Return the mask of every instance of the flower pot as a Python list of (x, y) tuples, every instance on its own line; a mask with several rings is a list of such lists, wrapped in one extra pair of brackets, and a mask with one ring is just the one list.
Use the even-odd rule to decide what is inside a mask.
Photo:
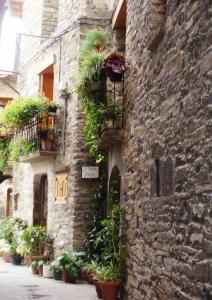
[(7, 263), (11, 263), (11, 255), (8, 253), (3, 253), (2, 257), (5, 262)]
[(51, 151), (53, 148), (53, 140), (49, 138), (46, 139), (44, 140), (45, 139), (41, 140), (41, 146), (42, 150), (49, 151)]
[(70, 278), (68, 271), (65, 269), (63, 269), (63, 279), (65, 283), (75, 283), (76, 281), (76, 279), (74, 279)]
[(49, 106), (48, 109), (48, 113), (52, 114), (56, 114), (57, 110), (58, 107), (56, 106)]
[(21, 265), (22, 259), (22, 257), (20, 255), (16, 254), (12, 255), (11, 256), (12, 264), (15, 265)]
[(29, 256), (26, 256), (26, 260), (28, 265), (31, 265), (34, 260), (46, 260), (47, 258), (47, 256), (45, 255), (33, 255), (35, 256), (31, 255), (27, 255)]
[(119, 293), (120, 285), (120, 281), (107, 281), (103, 282), (99, 282), (99, 284), (103, 298), (105, 300), (117, 300), (117, 298)]
[(96, 289), (97, 297), (100, 299), (104, 298), (102, 296), (102, 294), (101, 289), (99, 283), (99, 281), (95, 280), (94, 281)]
[(43, 268), (43, 277), (46, 278), (53, 278), (53, 273), (50, 269), (50, 266), (48, 265), (44, 265)]
[(84, 273), (84, 277), (86, 281), (90, 284), (94, 284), (94, 278), (93, 280), (94, 273), (91, 271), (87, 270), (82, 273)]
[(62, 278), (63, 272), (61, 271), (53, 271), (53, 276), (55, 280), (61, 280)]
[(43, 266), (41, 266), (37, 269), (39, 270), (39, 274), (42, 278), (43, 274)]
[(32, 274), (37, 275), (39, 274), (39, 271), (37, 267), (31, 267), (32, 271)]

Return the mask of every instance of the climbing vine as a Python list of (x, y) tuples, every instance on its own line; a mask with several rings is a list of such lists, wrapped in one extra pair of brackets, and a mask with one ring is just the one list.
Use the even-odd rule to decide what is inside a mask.
[(106, 83), (106, 78), (104, 69), (103, 64), (108, 52), (107, 48), (108, 42), (108, 37), (106, 32), (101, 28), (95, 28), (85, 33), (85, 38), (80, 55), (80, 67), (78, 83), (77, 88), (77, 92), (79, 96), (85, 117), (85, 121), (84, 130), (85, 140), (88, 145), (90, 154), (97, 161), (95, 162), (100, 162), (103, 158), (102, 153), (98, 150), (99, 136), (103, 120), (103, 115), (105, 111)]

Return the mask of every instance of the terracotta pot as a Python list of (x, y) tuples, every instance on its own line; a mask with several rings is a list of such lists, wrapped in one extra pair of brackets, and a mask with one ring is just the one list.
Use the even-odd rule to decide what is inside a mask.
[(96, 280), (94, 280), (95, 285), (96, 289), (97, 296), (100, 300), (101, 299), (103, 298), (102, 295), (101, 289), (98, 281)]
[(32, 271), (32, 274), (38, 275), (39, 273), (39, 271), (37, 267), (31, 267)]
[(39, 274), (42, 278), (43, 274), (43, 266), (41, 266), (38, 268)]
[(2, 256), (3, 260), (7, 263), (11, 263), (12, 262), (11, 257), (12, 256), (8, 253), (4, 253)]
[(63, 269), (63, 279), (65, 283), (74, 283), (75, 281), (71, 279), (67, 270), (65, 269)]
[(85, 279), (89, 284), (94, 284), (94, 278), (93, 280), (94, 273), (91, 271), (87, 270), (83, 272)]
[(103, 282), (99, 282), (99, 284), (103, 298), (103, 300), (117, 300), (118, 295), (119, 293), (120, 285), (120, 281), (107, 281)]
[(45, 147), (46, 149), (44, 150), (51, 151), (53, 148), (53, 143), (52, 139), (48, 138), (45, 140)]
[(35, 260), (46, 260), (48, 257), (44, 255), (39, 255), (35, 256), (30, 255), (26, 256), (26, 258), (27, 264), (31, 265), (31, 263)]

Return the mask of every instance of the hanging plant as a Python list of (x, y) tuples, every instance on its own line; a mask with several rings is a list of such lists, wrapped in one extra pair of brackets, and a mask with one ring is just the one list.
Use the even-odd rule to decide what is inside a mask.
[(124, 72), (125, 72), (125, 57), (122, 55), (116, 52), (112, 52), (104, 61), (104, 68), (108, 77), (109, 77), (112, 82), (119, 82), (122, 80)]
[(95, 28), (85, 33), (85, 40), (82, 46), (82, 50), (80, 54), (80, 69), (78, 83), (76, 90), (79, 96), (84, 114), (85, 118), (85, 122), (84, 129), (85, 140), (88, 145), (90, 154), (98, 163), (102, 158), (102, 154), (98, 151), (99, 136), (103, 120), (105, 98), (106, 96), (106, 78), (105, 71), (103, 65), (104, 60), (107, 56), (107, 51), (108, 39), (107, 32), (100, 28)]
[(46, 99), (42, 98), (29, 98), (25, 99), (20, 99), (11, 101), (5, 108), (1, 114), (0, 119), (1, 123), (7, 128), (16, 129), (21, 129), (25, 126), (31, 121), (33, 117), (38, 116), (40, 116), (47, 112), (48, 112), (48, 104)]

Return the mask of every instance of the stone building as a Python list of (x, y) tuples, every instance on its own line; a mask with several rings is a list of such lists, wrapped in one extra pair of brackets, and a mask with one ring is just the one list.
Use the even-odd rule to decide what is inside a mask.
[[(126, 53), (127, 68), (125, 79), (125, 89), (123, 129), (113, 130), (102, 136), (108, 153), (108, 186), (114, 177), (119, 180), (120, 200), (126, 212), (126, 229), (125, 234), (127, 249), (125, 295), (124, 299), (131, 300), (169, 300), (212, 299), (212, 221), (211, 217), (212, 189), (212, 180), (211, 155), (212, 151), (211, 108), (211, 68), (212, 62), (210, 21), (212, 9), (210, 0), (201, 1), (141, 0), (118, 1), (90, 0), (37, 1), (25, 0), (23, 10), (23, 18), (26, 33), (37, 37), (23, 36), (21, 44), (21, 71), (19, 82), (21, 96), (35, 96), (40, 93), (57, 100), (63, 107), (60, 137), (61, 146), (57, 153), (53, 152), (35, 157), (27, 158), (13, 169), (13, 191), (16, 208), (14, 214), (23, 217), (30, 223), (47, 223), (48, 230), (54, 235), (57, 248), (81, 249), (83, 245), (83, 234), (86, 228), (84, 215), (89, 209), (92, 195), (98, 182), (94, 179), (85, 180), (81, 178), (81, 168), (89, 164), (89, 156), (82, 132), (83, 118), (79, 109), (79, 101), (76, 94), (72, 93), (67, 101), (60, 97), (60, 90), (67, 85), (72, 89), (75, 85), (79, 63), (78, 56), (82, 40), (82, 33), (95, 26), (102, 26), (111, 32), (111, 43), (113, 48)], [(66, 182), (63, 195), (57, 198), (55, 185)]]

